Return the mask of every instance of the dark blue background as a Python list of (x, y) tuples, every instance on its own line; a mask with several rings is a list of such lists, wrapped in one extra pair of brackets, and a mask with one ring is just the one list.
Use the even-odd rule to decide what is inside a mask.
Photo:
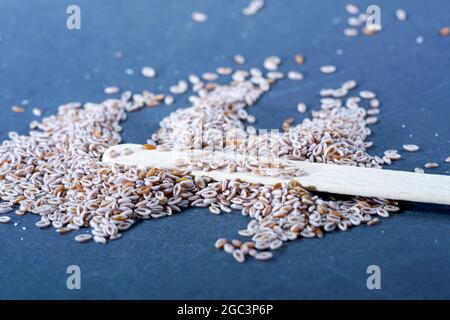
[[(162, 91), (189, 74), (215, 70), (217, 66), (230, 65), (233, 54), (242, 53), (248, 58), (248, 66), (259, 66), (264, 57), (275, 54), (284, 58), (283, 70), (297, 68), (291, 57), (300, 52), (306, 56), (308, 62), (300, 68), (306, 78), (303, 82), (282, 81), (251, 110), (258, 118), (257, 127), (278, 129), (285, 116), (294, 115), (298, 121), (307, 116), (296, 113), (296, 102), (303, 101), (317, 108), (319, 88), (339, 85), (343, 80), (356, 79), (363, 87), (376, 91), (382, 102), (381, 123), (373, 127), (374, 154), (409, 143), (420, 144), (421, 152), (407, 155), (392, 168), (410, 170), (429, 161), (440, 161), (450, 154), (450, 39), (437, 36), (439, 28), (450, 23), (450, 2), (446, 0), (396, 1), (353, 1), (364, 7), (371, 3), (381, 5), (383, 30), (378, 36), (349, 38), (343, 35), (347, 14), (344, 9), (346, 1), (326, 0), (268, 0), (265, 8), (255, 17), (243, 17), (240, 12), (249, 1), (209, 0), (165, 0), (27, 1), (1, 0), (0, 5), (0, 135), (3, 140), (11, 129), (26, 134), (34, 105), (43, 108), (46, 115), (56, 112), (58, 105), (70, 101), (100, 101), (104, 99), (103, 87), (116, 84), (124, 89)], [(37, 216), (13, 217), (20, 225), (0, 225), (0, 298), (143, 298), (214, 299), (257, 298), (277, 299), (330, 298), (450, 298), (450, 217), (448, 207), (427, 205), (404, 204), (404, 212), (375, 227), (359, 227), (349, 231), (330, 234), (321, 240), (302, 240), (291, 243), (279, 251), (273, 261), (265, 263), (250, 261), (242, 265), (212, 246), (219, 236), (233, 238), (248, 220), (239, 214), (212, 215), (206, 210), (189, 210), (173, 217), (138, 224), (120, 240), (102, 246), (93, 243), (82, 245), (73, 240), (73, 235), (60, 236), (53, 230), (39, 230), (34, 227)], [(184, 96), (172, 107), (147, 108), (131, 115), (124, 125), (124, 141), (142, 143), (158, 126), (159, 120), (176, 108), (188, 105)], [(66, 6), (77, 3), (82, 9), (82, 29), (77, 31), (66, 30)], [(66, 287), (66, 267), (72, 264), (80, 265), (82, 272), (82, 290), (69, 291)], [(382, 273), (382, 290), (369, 291), (366, 286), (366, 268), (372, 264), (380, 265)], [(145, 65), (155, 66), (159, 74), (156, 79), (144, 79), (138, 72)], [(31, 100), (25, 115), (10, 112), (10, 105), (20, 104), (23, 99)], [(197, 10), (207, 13), (210, 19), (204, 24), (193, 23), (189, 15)], [(339, 68), (336, 74), (325, 76), (318, 71), (319, 65), (333, 63)], [(404, 7), (411, 17), (405, 22), (397, 22), (394, 13), (397, 7)], [(435, 173), (448, 174), (450, 164), (443, 164)], [(124, 73), (128, 67), (137, 73), (131, 77)], [(424, 36), (423, 45), (416, 44), (416, 36)], [(124, 53), (122, 60), (115, 57), (116, 50)], [(336, 55), (336, 49), (343, 49), (343, 55)]]

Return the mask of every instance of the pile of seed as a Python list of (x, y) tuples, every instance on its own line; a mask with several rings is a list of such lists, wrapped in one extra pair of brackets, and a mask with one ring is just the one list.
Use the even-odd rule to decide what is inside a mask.
[[(242, 263), (248, 255), (264, 261), (272, 257), (270, 250), (276, 250), (286, 242), (301, 238), (322, 237), (324, 232), (365, 224), (371, 225), (378, 222), (378, 216), (385, 217), (399, 210), (395, 202), (379, 199), (333, 197), (312, 194), (293, 181), (288, 184), (260, 185), (237, 181), (216, 182), (209, 178), (191, 177), (188, 167), (173, 171), (155, 169), (143, 170), (101, 163), (101, 156), (108, 147), (120, 143), (121, 122), (127, 118), (127, 112), (159, 103), (163, 98), (150, 93), (136, 94), (125, 92), (120, 99), (108, 99), (101, 103), (71, 103), (60, 106), (57, 114), (31, 123), (32, 132), (27, 136), (11, 132), (0, 148), (0, 213), (7, 214), (17, 205), (17, 214), (22, 215), (28, 212), (41, 216), (36, 226), (43, 228), (51, 226), (60, 234), (90, 227), (90, 233), (83, 233), (74, 238), (81, 243), (92, 239), (100, 244), (117, 239), (138, 220), (169, 216), (191, 206), (206, 207), (214, 214), (239, 210), (251, 219), (247, 227), (239, 232), (240, 236), (252, 238), (246, 243), (236, 239), (229, 243), (223, 239), (215, 243)], [(198, 95), (190, 98), (192, 107), (177, 110), (161, 121), (160, 128), (151, 138), (159, 143), (160, 150), (175, 149), (231, 150), (240, 153), (279, 157), (289, 159), (379, 168), (383, 164), (399, 158), (397, 153), (388, 153), (382, 158), (370, 156), (366, 151), (372, 143), (366, 140), (370, 133), (369, 125), (377, 122), (375, 115), (379, 106), (374, 93), (367, 91), (344, 99), (356, 86), (356, 82), (350, 81), (335, 89), (323, 89), (320, 109), (312, 112), (312, 117), (295, 126), (286, 126), (284, 132), (270, 133), (266, 131), (258, 132), (248, 124), (256, 120), (246, 110), (265, 92), (269, 90), (277, 77), (266, 75), (256, 68), (249, 72), (240, 70), (233, 73), (231, 84), (209, 86), (193, 76), (189, 77)], [(367, 100), (369, 105), (368, 111), (361, 104)], [(10, 219), (2, 217), (0, 221), (6, 224)], [(239, 171), (239, 163), (234, 170)]]

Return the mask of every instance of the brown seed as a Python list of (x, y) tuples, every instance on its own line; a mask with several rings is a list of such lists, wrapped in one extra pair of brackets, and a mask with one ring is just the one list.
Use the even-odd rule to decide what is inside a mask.
[(367, 36), (371, 36), (376, 34), (378, 32), (377, 30), (373, 28), (366, 27), (362, 29), (363, 34)]
[(239, 248), (242, 244), (243, 243), (239, 240), (235, 239), (231, 241), (232, 245), (236, 247), (237, 248)]
[(21, 106), (15, 105), (11, 107), (11, 110), (16, 113), (21, 113), (25, 112), (25, 108)]
[(143, 147), (143, 149), (148, 150), (156, 150), (157, 148), (155, 145), (151, 144), (144, 144)]
[(305, 63), (305, 59), (303, 55), (299, 54), (296, 54), (294, 57), (295, 62), (300, 65), (303, 65)]
[(374, 218), (372, 219), (368, 222), (367, 223), (368, 226), (371, 226), (379, 223), (379, 219), (378, 218)]
[(61, 227), (63, 228), (58, 228), (56, 231), (61, 235), (65, 234), (73, 230), (69, 229), (71, 228), (65, 227)]
[(284, 131), (288, 131), (291, 127), (295, 120), (294, 118), (290, 117), (286, 119), (285, 119), (282, 124), (282, 128)]
[(444, 37), (446, 37), (450, 36), (450, 27), (446, 26), (447, 27), (442, 27), (439, 32), (440, 35)]

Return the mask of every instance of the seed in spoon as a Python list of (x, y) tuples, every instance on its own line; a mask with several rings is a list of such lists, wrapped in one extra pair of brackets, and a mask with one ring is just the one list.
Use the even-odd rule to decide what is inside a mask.
[(157, 148), (155, 145), (151, 144), (145, 144), (144, 146), (143, 144), (143, 149), (148, 150), (156, 150)]

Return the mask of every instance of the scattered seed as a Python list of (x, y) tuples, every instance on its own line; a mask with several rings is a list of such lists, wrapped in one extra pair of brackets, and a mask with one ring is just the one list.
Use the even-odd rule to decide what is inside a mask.
[(0, 223), (3, 224), (9, 223), (11, 220), (12, 219), (8, 216), (0, 216)]
[(450, 27), (446, 26), (447, 27), (442, 27), (439, 32), (440, 35), (444, 37), (446, 37), (450, 36)]
[(359, 32), (358, 31), (356, 28), (347, 28), (345, 29), (344, 30), (344, 35), (348, 37), (353, 37), (357, 36)]
[(0, 207), (0, 214), (7, 214), (13, 211), (12, 207)]
[(450, 163), (450, 156), (446, 158), (445, 161), (446, 163)]
[(429, 162), (427, 163), (423, 166), (427, 169), (438, 168), (439, 166), (439, 164), (434, 162)]
[(350, 90), (356, 88), (357, 84), (358, 83), (354, 80), (351, 80), (347, 81), (342, 84), (342, 88), (348, 90)]
[(156, 70), (152, 67), (146, 66), (141, 69), (141, 74), (145, 77), (150, 78), (154, 78), (156, 75)]
[(303, 65), (305, 63), (305, 59), (303, 55), (299, 54), (296, 54), (294, 57), (295, 62), (300, 65)]
[(298, 102), (297, 109), (299, 113), (305, 113), (307, 111), (307, 107), (305, 103), (301, 102), (299, 104)]
[(42, 115), (42, 110), (38, 108), (33, 108), (32, 111), (33, 115), (38, 116), (36, 117), (41, 117)]
[(174, 97), (170, 95), (166, 95), (168, 96), (165, 96), (164, 101), (164, 103), (168, 106), (172, 105), (174, 102)]
[(227, 240), (223, 238), (221, 238), (217, 240), (215, 244), (215, 248), (220, 249), (222, 249), (227, 242)]
[(403, 147), (403, 149), (409, 152), (415, 152), (419, 150), (419, 146), (412, 144), (404, 144)]
[(260, 11), (263, 8), (264, 4), (264, 0), (251, 0), (248, 6), (246, 7), (242, 10), (242, 14), (246, 16), (250, 16), (254, 15)]
[(232, 244), (228, 243), (225, 243), (223, 247), (224, 252), (229, 253), (227, 254), (232, 254), (234, 252), (235, 248)]
[(233, 70), (232, 68), (226, 67), (220, 67), (218, 68), (217, 68), (216, 72), (220, 75), (227, 76), (232, 74)]
[(371, 108), (377, 108), (381, 105), (380, 104), (379, 100), (375, 98), (376, 99), (371, 99), (370, 103), (369, 103)]
[(209, 72), (207, 72), (202, 75), (203, 80), (208, 81), (214, 81), (218, 79), (218, 75), (215, 73)]
[(371, 117), (367, 117), (366, 121), (367, 125), (372, 125), (378, 123), (378, 118), (375, 116), (369, 116)]
[(107, 87), (104, 89), (104, 93), (107, 94), (115, 94), (119, 92), (119, 88), (115, 86), (109, 86), (111, 87)]
[(242, 65), (246, 63), (246, 60), (244, 56), (239, 54), (234, 56), (234, 62), (237, 64)]
[(291, 80), (300, 81), (298, 80), (303, 80), (304, 77), (302, 73), (295, 71), (292, 71), (288, 72), (288, 78)]
[(280, 62), (281, 64), (281, 60), (279, 57), (275, 56), (271, 56), (265, 59), (263, 64), (264, 68), (270, 71), (275, 71), (278, 69)]
[(21, 113), (25, 112), (25, 108), (21, 106), (15, 105), (11, 107), (11, 110), (16, 113)]
[(405, 21), (407, 18), (407, 12), (403, 9), (397, 9), (395, 13), (398, 20), (401, 21)]
[(332, 65), (325, 65), (320, 67), (320, 71), (325, 74), (331, 74), (335, 72), (336, 72), (336, 67)]
[(239, 263), (243, 263), (245, 261), (245, 257), (243, 253), (240, 249), (237, 249), (233, 251), (233, 256), (237, 262), (238, 261)]
[(105, 244), (107, 243), (107, 241), (105, 237), (101, 236), (94, 236), (93, 238), (96, 243)]
[(353, 4), (350, 3), (345, 6), (346, 11), (350, 14), (354, 14), (354, 15), (359, 13), (359, 7), (354, 4)]
[(42, 220), (40, 221), (38, 221), (35, 225), (40, 228), (45, 228), (50, 226), (51, 225), (50, 221), (44, 220), (44, 221)]
[(90, 234), (79, 234), (81, 235), (77, 235), (74, 239), (78, 242), (83, 243), (88, 241), (92, 239), (94, 237)]
[(231, 243), (234, 247), (239, 248), (241, 247), (242, 243), (240, 240), (235, 239), (231, 241)]
[(362, 92), (361, 90), (359, 94), (361, 98), (366, 99), (372, 99), (376, 98), (376, 96), (374, 92), (366, 90), (363, 90)]
[(180, 80), (176, 85), (170, 87), (169, 89), (172, 94), (183, 94), (187, 91), (189, 87), (188, 83), (184, 80)]
[(265, 261), (273, 258), (273, 254), (271, 252), (265, 251), (261, 251), (263, 252), (258, 252), (255, 256), (254, 255), (255, 259)]
[(196, 22), (206, 22), (208, 18), (208, 17), (205, 13), (199, 12), (193, 12), (192, 15), (192, 20)]

